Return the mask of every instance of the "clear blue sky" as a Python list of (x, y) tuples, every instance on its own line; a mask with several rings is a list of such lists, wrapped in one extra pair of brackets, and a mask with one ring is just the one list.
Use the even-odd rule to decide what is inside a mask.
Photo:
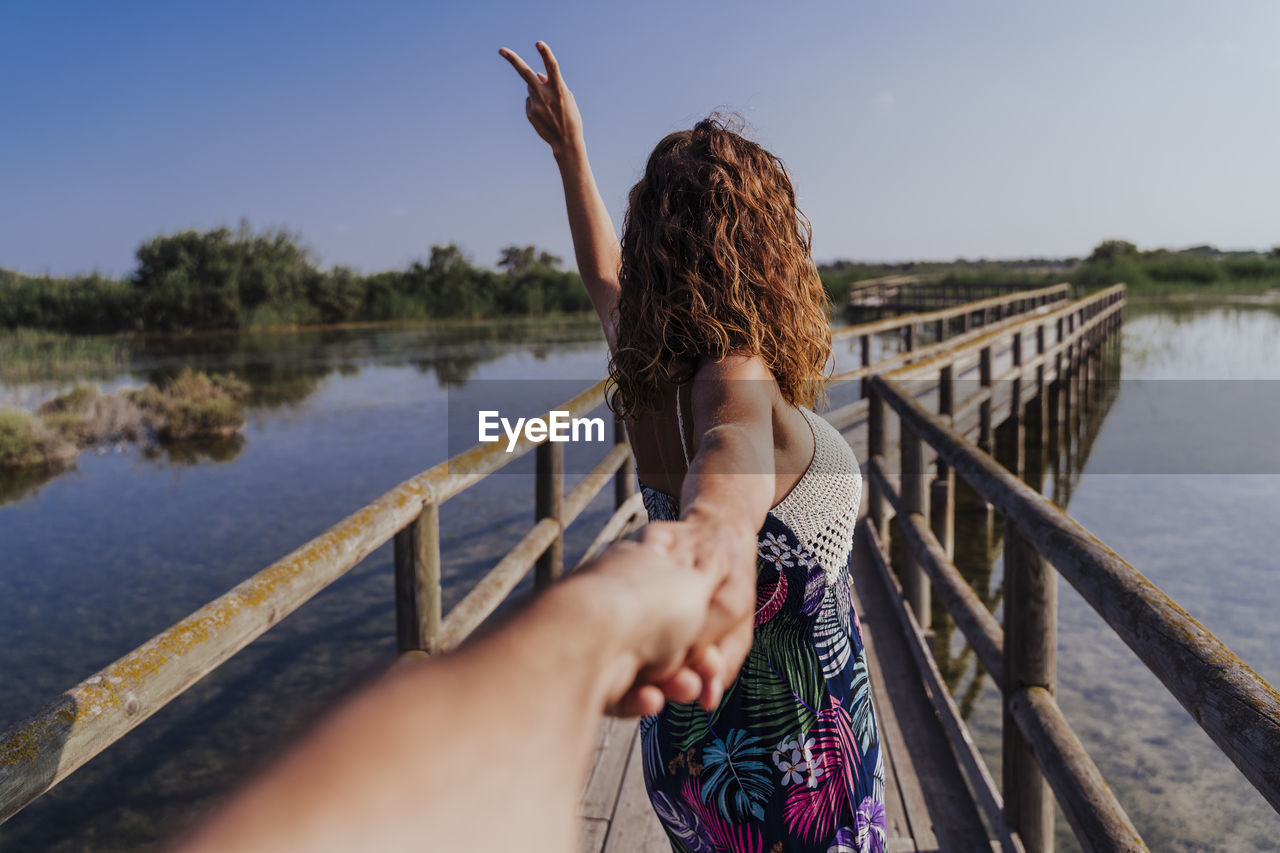
[(521, 2), (80, 2), (5, 0), (0, 7), (0, 266), (30, 271), (129, 273), (137, 244), (156, 233), (249, 221), (298, 231), (321, 260), (370, 271), (404, 266), (437, 243), (458, 242), (478, 263), (493, 264), (501, 245), (533, 243), (572, 260), (555, 164), (523, 117), (524, 86), (496, 52), (505, 44), (535, 62), (534, 40), (550, 42), (584, 114), (588, 145), (607, 206), (620, 224), (627, 191), (656, 140), (722, 106), (740, 111), (755, 137), (787, 162), (814, 230), (818, 260), (1080, 255), (1108, 236), (1144, 245), (1266, 248), (1280, 242), (1280, 3), (1272, 2), (873, 2), (743, 2), (545, 3)]

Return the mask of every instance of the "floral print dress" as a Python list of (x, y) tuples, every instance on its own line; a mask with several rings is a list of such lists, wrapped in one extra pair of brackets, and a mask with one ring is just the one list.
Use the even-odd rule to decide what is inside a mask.
[[(815, 434), (815, 455), (810, 467), (785, 499), (770, 511), (758, 535), (757, 598), (753, 646), (736, 680), (727, 687), (719, 708), (710, 713), (696, 704), (668, 703), (661, 713), (641, 720), (644, 777), (652, 804), (676, 853), (831, 853), (885, 850), (884, 772), (860, 626), (850, 602), (849, 560), (862, 480), (848, 443), (824, 419), (802, 408)], [(676, 498), (641, 485), (650, 520), (671, 520), (680, 517)]]

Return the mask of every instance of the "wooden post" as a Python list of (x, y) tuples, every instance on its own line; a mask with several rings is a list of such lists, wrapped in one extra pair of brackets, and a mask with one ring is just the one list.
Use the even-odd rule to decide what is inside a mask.
[(1043, 483), (1043, 476), (1048, 460), (1048, 420), (1049, 414), (1048, 391), (1045, 379), (1046, 371), (1043, 356), (1046, 349), (1046, 327), (1041, 322), (1036, 329), (1036, 353), (1039, 358), (1036, 370), (1036, 419), (1037, 427), (1036, 444), (1038, 451), (1038, 467), (1041, 473), (1041, 483)]
[(1005, 814), (1010, 827), (1020, 834), (1027, 853), (1051, 853), (1053, 846), (1054, 799), (1034, 755), (1012, 715), (1008, 698), (1030, 686), (1042, 687), (1051, 694), (1055, 693), (1057, 598), (1056, 572), (1007, 518), (1004, 527), (1004, 699), (1002, 751), (1003, 757), (1003, 790)]
[(915, 348), (915, 323), (910, 323), (903, 327), (905, 342), (905, 352), (913, 352)]
[(945, 340), (947, 336), (947, 331), (948, 321), (945, 319), (941, 319), (937, 321), (936, 328), (936, 341), (940, 342)]
[[(867, 457), (869, 461), (879, 456), (882, 462), (884, 458), (884, 427), (885, 405), (882, 397), (868, 383), (868, 442)], [(884, 508), (884, 500), (878, 479), (871, 476), (868, 480), (868, 514), (887, 555), (889, 547), (889, 529)]]
[[(980, 423), (978, 443), (980, 448), (987, 453), (993, 453), (993, 443), (992, 403), (989, 396), (980, 403), (979, 410)], [(979, 376), (980, 386), (985, 389), (991, 390), (992, 376), (992, 359), (991, 348), (988, 346), (981, 349), (979, 355)]]
[[(866, 367), (871, 364), (871, 336), (867, 334), (859, 336), (861, 351), (861, 366)], [(864, 377), (859, 380), (861, 398), (865, 398), (869, 397), (868, 379)]]
[[(931, 525), (935, 535), (950, 560), (954, 559), (955, 478), (954, 472), (949, 464), (939, 455), (936, 465), (937, 469), (936, 477), (931, 486)], [(940, 369), (939, 388), (939, 414), (948, 417), (954, 414), (954, 395), (953, 366), (949, 364)]]
[[(536, 479), (535, 486), (535, 519), (539, 521), (550, 517), (560, 522), (562, 518), (563, 484), (563, 443), (546, 441), (536, 447), (535, 454)], [(535, 589), (544, 589), (560, 577), (563, 571), (563, 529), (537, 561), (535, 571)]]
[[(620, 508), (634, 493), (636, 488), (634, 456), (628, 455), (627, 459), (618, 470), (615, 476), (614, 490), (615, 494), (615, 509)], [(614, 437), (615, 445), (626, 445), (628, 441), (624, 422), (620, 419), (614, 418)]]
[(966, 333), (970, 331), (972, 318), (973, 318), (973, 312), (967, 311), (962, 316), (962, 320), (961, 329), (962, 333)]
[[(1012, 470), (1021, 478), (1025, 468), (1025, 454), (1024, 450), (1026, 425), (1023, 410), (1021, 372), (1012, 379), (1010, 412), (1013, 423), (1014, 440), (1013, 465)], [(1022, 332), (1014, 332), (1011, 349), (1013, 366), (1020, 368), (1023, 362), (1022, 353)]]
[(418, 518), (407, 527), (395, 534), (394, 546), (397, 646), (399, 653), (418, 650), (433, 654), (440, 651), (440, 632), (442, 621), (442, 597), (440, 571), (440, 551), (438, 506), (432, 503), (425, 506)]
[(1072, 337), (1069, 349), (1070, 356), (1069, 360), (1070, 366), (1069, 371), (1070, 396), (1068, 440), (1074, 445), (1077, 436), (1081, 435), (1081, 426), (1084, 422), (1083, 418), (1085, 401), (1082, 392), (1082, 385), (1081, 368), (1083, 361), (1081, 355), (1081, 345), (1079, 337)]
[[(900, 418), (900, 466), (901, 476), (900, 495), (904, 514), (919, 513), (927, 524), (929, 519), (928, 482), (924, 459), (923, 444), (920, 439), (905, 421)], [(910, 552), (910, 548), (905, 550), (902, 573), (904, 593), (914, 612), (921, 629), (928, 632), (931, 620), (930, 589), (928, 579), (923, 568)]]
[[(1080, 399), (1084, 402), (1088, 402), (1091, 382), (1092, 344), (1090, 331), (1081, 331), (1079, 338), (1079, 349), (1081, 369), (1080, 371), (1081, 391)], [(1082, 309), (1081, 326), (1087, 321), (1087, 309)]]
[(1069, 343), (1062, 363), (1064, 374), (1061, 381), (1062, 390), (1060, 411), (1061, 415), (1059, 450), (1063, 465), (1062, 476), (1065, 480), (1069, 480), (1071, 476), (1074, 446), (1074, 417), (1078, 402), (1075, 396), (1075, 376), (1071, 347)]

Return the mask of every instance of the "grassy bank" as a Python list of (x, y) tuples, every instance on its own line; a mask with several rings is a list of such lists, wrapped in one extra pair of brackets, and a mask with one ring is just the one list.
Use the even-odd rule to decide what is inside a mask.
[[(528, 245), (504, 247), (494, 270), (475, 265), (456, 245), (431, 246), (429, 257), (404, 269), (363, 275), (341, 265), (322, 270), (296, 236), (284, 231), (255, 232), (245, 223), (237, 230), (188, 231), (157, 237), (139, 246), (135, 272), (121, 280), (95, 274), (66, 278), (31, 276), (0, 269), (0, 330), (13, 333), (12, 341), (0, 336), (0, 348), (27, 348), (15, 358), (0, 358), (0, 364), (35, 362), (49, 343), (28, 330), (76, 334), (178, 333), (361, 326), (374, 324), (521, 321), (572, 316), (592, 309), (578, 273), (560, 269), (561, 259)], [(1280, 248), (1263, 252), (1224, 252), (1205, 246), (1179, 251), (1160, 249), (1142, 251), (1127, 241), (1109, 240), (1097, 246), (1087, 258), (870, 263), (843, 260), (820, 265), (819, 272), (834, 308), (843, 307), (854, 284), (861, 280), (897, 274), (942, 276), (948, 282), (1044, 284), (1065, 281), (1092, 288), (1124, 280), (1134, 294), (1166, 292), (1256, 292), (1280, 286)], [(96, 353), (50, 353), (61, 364), (98, 357)]]
[(0, 410), (0, 468), (60, 467), (72, 461), (83, 448), (129, 441), (168, 443), (229, 436), (238, 432), (245, 424), (243, 403), (249, 392), (248, 384), (229, 376), (187, 370), (164, 382), (105, 396), (90, 386), (81, 385), (42, 404), (35, 413), (13, 408)]
[(1098, 246), (1090, 256), (1067, 272), (1032, 270), (951, 271), (942, 280), (946, 282), (1050, 284), (1061, 280), (1086, 287), (1101, 287), (1117, 282), (1125, 282), (1129, 293), (1136, 296), (1148, 296), (1164, 294), (1196, 294), (1215, 295), (1260, 293), (1280, 287), (1280, 248), (1267, 252), (1223, 252), (1207, 246), (1180, 251), (1161, 249), (1143, 251), (1127, 241), (1106, 241)]
[(429, 257), (406, 268), (364, 275), (341, 265), (322, 270), (297, 236), (283, 231), (255, 232), (244, 223), (238, 230), (189, 231), (156, 237), (138, 247), (136, 270), (123, 280), (95, 274), (73, 277), (30, 276), (0, 268), (0, 329), (30, 328), (84, 334), (250, 329), (396, 320), (525, 316), (591, 309), (578, 273), (560, 269), (561, 259), (531, 246), (507, 246), (501, 253), (495, 270), (474, 265), (456, 245), (432, 246)]

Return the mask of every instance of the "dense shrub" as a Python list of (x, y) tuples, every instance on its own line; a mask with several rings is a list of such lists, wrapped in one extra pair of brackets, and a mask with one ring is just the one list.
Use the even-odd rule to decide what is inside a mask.
[(76, 456), (75, 446), (49, 429), (40, 419), (26, 411), (18, 409), (2, 409), (0, 413), (0, 468), (24, 468), (63, 464)]
[(473, 265), (456, 245), (432, 246), (427, 260), (412, 263), (407, 269), (364, 275), (344, 266), (321, 270), (296, 236), (278, 229), (256, 234), (244, 223), (236, 230), (186, 231), (154, 237), (137, 249), (137, 268), (127, 280), (114, 280), (96, 274), (71, 278), (33, 277), (0, 269), (0, 329), (41, 329), (80, 333), (143, 331), (171, 332), (389, 320), (466, 318), (585, 311), (591, 307), (578, 274), (560, 269), (560, 259), (532, 246), (509, 246), (502, 250), (498, 272)]
[(184, 368), (181, 373), (159, 386), (151, 385), (127, 393), (127, 398), (150, 416), (153, 427), (160, 438), (166, 441), (230, 435), (245, 425), (243, 402), (250, 392), (248, 384), (231, 376), (219, 374), (212, 375)]
[(1076, 284), (1091, 287), (1107, 286), (1119, 282), (1123, 282), (1130, 286), (1140, 286), (1150, 281), (1134, 257), (1118, 257), (1113, 259), (1086, 261), (1071, 275), (1071, 281)]
[(1280, 278), (1280, 253), (1275, 253), (1273, 257), (1266, 257), (1259, 255), (1252, 255), (1226, 258), (1222, 264), (1224, 275), (1229, 278), (1246, 280), (1268, 278)]
[[(366, 275), (340, 265), (323, 271), (296, 236), (280, 229), (256, 233), (243, 223), (237, 230), (186, 231), (154, 237), (137, 249), (137, 268), (126, 281), (94, 274), (71, 278), (23, 275), (0, 269), (0, 329), (54, 330), (79, 334), (142, 331), (173, 332), (376, 321), (501, 317), (589, 311), (591, 304), (577, 273), (560, 269), (561, 259), (528, 245), (503, 247), (495, 270), (474, 265), (456, 245), (432, 245), (427, 258), (405, 268)], [(965, 260), (942, 262), (867, 263), (840, 260), (817, 268), (833, 309), (843, 307), (855, 282), (890, 275), (942, 275), (945, 282), (1042, 284), (1067, 279), (1086, 287), (1124, 281), (1137, 288), (1280, 286), (1280, 246), (1268, 253), (1223, 253), (1209, 245), (1181, 251), (1141, 251), (1126, 239), (1101, 242), (1084, 262), (1036, 258), (1017, 261)]]
[(1141, 266), (1147, 277), (1154, 281), (1166, 283), (1181, 282), (1192, 282), (1203, 285), (1212, 284), (1224, 278), (1223, 265), (1216, 258), (1180, 253), (1168, 253), (1168, 254), (1145, 258), (1141, 261)]

